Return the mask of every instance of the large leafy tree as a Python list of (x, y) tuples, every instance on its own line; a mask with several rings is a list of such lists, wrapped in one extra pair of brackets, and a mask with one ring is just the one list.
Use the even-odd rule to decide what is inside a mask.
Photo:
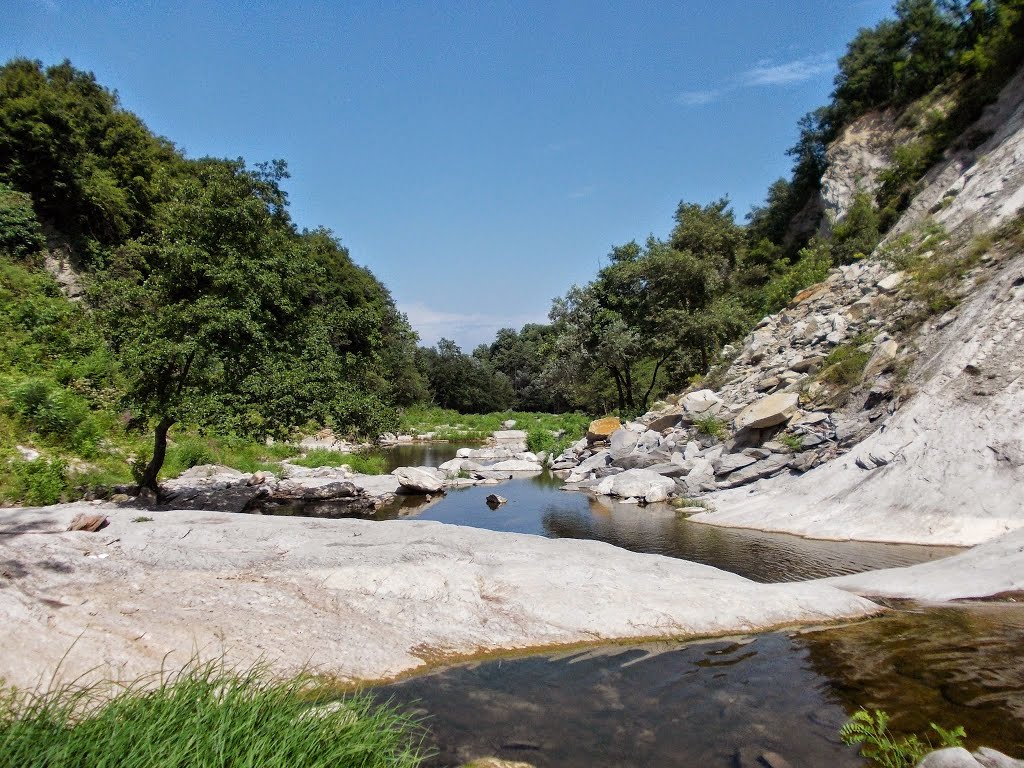
[(240, 161), (203, 160), (194, 164), (187, 173), (163, 179), (165, 201), (157, 207), (152, 234), (125, 244), (112, 253), (109, 266), (95, 284), (93, 294), (104, 328), (124, 374), (125, 398), (140, 414), (156, 421), (152, 456), (140, 475), (140, 484), (156, 491), (158, 474), (165, 458), (168, 431), (177, 421), (210, 422), (223, 401), (240, 392), (241, 384), (274, 348), (275, 340), (285, 334), (302, 296), (305, 276), (284, 227), (273, 225), (284, 201), (276, 185), (246, 171)]

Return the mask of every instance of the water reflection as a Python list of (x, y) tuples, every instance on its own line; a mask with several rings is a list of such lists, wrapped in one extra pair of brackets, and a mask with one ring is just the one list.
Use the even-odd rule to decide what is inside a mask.
[(893, 615), (865, 623), (792, 636), (776, 633), (751, 638), (690, 644), (662, 643), (627, 648), (612, 646), (575, 653), (483, 662), (457, 667), (377, 689), (375, 694), (429, 715), (430, 738), (438, 753), (431, 766), (452, 766), (484, 755), (523, 760), (539, 766), (760, 766), (760, 755), (773, 751), (794, 766), (863, 766), (853, 750), (838, 743), (837, 732), (850, 713), (862, 706), (882, 708), (894, 715), (893, 728), (897, 733), (927, 733), (929, 722), (967, 727), (969, 746), (989, 745), (1016, 756), (1024, 755), (1024, 606), (943, 607)]
[[(600, 540), (631, 551), (660, 554), (709, 564), (761, 582), (795, 581), (912, 564), (954, 554), (957, 549), (855, 542), (831, 542), (739, 529), (728, 529), (688, 522), (666, 503), (640, 507), (582, 493), (561, 491), (562, 480), (546, 473), (509, 480), (498, 486), (479, 486), (450, 491), (445, 497), (403, 496), (373, 515), (374, 519), (402, 519), (412, 517), (492, 530), (541, 535), (549, 537)], [(453, 457), (458, 447), (454, 444), (409, 444), (386, 450), (391, 465), (437, 465)], [(315, 516), (360, 516), (342, 507), (333, 515), (330, 503), (313, 504), (299, 513)], [(486, 504), (486, 495), (496, 492), (510, 500), (494, 510)]]
[(830, 701), (825, 687), (784, 635), (770, 634), (744, 643), (720, 642), (686, 646), (668, 645), (605, 649), (559, 657), (538, 657), (469, 665), (380, 689), (377, 694), (429, 716), (432, 743), (439, 753), (429, 766), (454, 766), (485, 755), (525, 761), (540, 767), (663, 766), (762, 766), (759, 757), (768, 751), (780, 754), (793, 766), (861, 766), (855, 752), (841, 744), (836, 735), (846, 716), (841, 707)]
[(1024, 606), (992, 604), (963, 607), (941, 607), (909, 613), (895, 613), (870, 622), (838, 630), (811, 633), (795, 638), (798, 645), (808, 650), (812, 667), (830, 680), (830, 689), (848, 708), (860, 706), (885, 709), (893, 715), (893, 728), (909, 732), (927, 733), (931, 721), (948, 728), (958, 724), (965, 725), (971, 745), (986, 745), (1019, 757), (1024, 753)]
[[(597, 539), (634, 552), (661, 554), (709, 564), (761, 582), (794, 581), (912, 564), (956, 553), (957, 549), (855, 542), (831, 542), (739, 529), (728, 529), (688, 522), (667, 504), (640, 507), (582, 493), (560, 491), (561, 481), (548, 474), (510, 480), (497, 487), (481, 486), (450, 492), (445, 498), (424, 502), (421, 497), (408, 497), (382, 512), (382, 518), (409, 517), (495, 530), (542, 535), (553, 538)], [(510, 500), (493, 511), (486, 505), (485, 496), (496, 491)]]

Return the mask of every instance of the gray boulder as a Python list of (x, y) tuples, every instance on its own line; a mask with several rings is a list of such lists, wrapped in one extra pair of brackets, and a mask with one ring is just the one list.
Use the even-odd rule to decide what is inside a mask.
[(643, 499), (649, 503), (666, 500), (671, 492), (675, 490), (675, 483), (672, 479), (649, 470), (641, 469), (631, 469), (616, 475), (603, 479), (595, 491), (602, 495), (612, 495), (624, 498), (632, 498)]
[(444, 486), (444, 473), (431, 467), (401, 467), (394, 470), (391, 474), (398, 478), (400, 486), (400, 491), (409, 494), (432, 494), (441, 491)]
[(735, 420), (736, 430), (749, 429), (760, 429), (784, 423), (797, 412), (799, 400), (799, 394), (783, 392), (770, 395), (752, 403), (741, 411)]

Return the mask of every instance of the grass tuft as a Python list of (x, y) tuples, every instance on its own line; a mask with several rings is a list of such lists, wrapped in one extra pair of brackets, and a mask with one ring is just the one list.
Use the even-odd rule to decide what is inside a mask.
[(8, 688), (0, 691), (0, 766), (63, 768), (73, 766), (135, 768), (202, 766), (341, 768), (411, 768), (422, 763), (420, 723), (395, 709), (375, 705), (368, 697), (356, 696), (336, 700), (314, 676), (303, 674), (287, 680), (276, 680), (263, 665), (239, 672), (219, 662), (193, 663), (172, 678), (144, 678), (111, 691), (106, 685), (64, 684), (39, 695)]
[(370, 475), (378, 475), (387, 473), (387, 459), (382, 455), (374, 453), (343, 453), (326, 449), (312, 449), (302, 458), (292, 459), (289, 463), (311, 468), (327, 466), (337, 467), (343, 465), (348, 465), (355, 473)]

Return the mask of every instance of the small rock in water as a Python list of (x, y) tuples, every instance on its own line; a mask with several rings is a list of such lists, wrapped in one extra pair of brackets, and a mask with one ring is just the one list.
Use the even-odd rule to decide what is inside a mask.
[(492, 510), (508, 502), (507, 498), (506, 498), (497, 494), (491, 494), (486, 497), (486, 503)]

